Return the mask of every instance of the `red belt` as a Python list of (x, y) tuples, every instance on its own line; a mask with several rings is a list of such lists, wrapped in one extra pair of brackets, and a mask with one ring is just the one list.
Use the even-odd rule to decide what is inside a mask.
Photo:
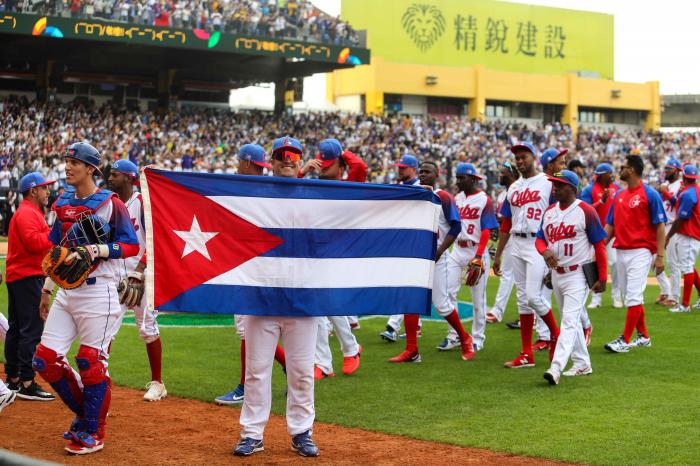
[(562, 274), (569, 272), (572, 272), (578, 269), (579, 266), (577, 265), (571, 265), (573, 266), (565, 267), (557, 267), (554, 269), (557, 273)]
[(472, 247), (476, 245), (478, 243), (469, 240), (465, 240), (463, 241), (459, 241), (457, 242), (458, 246), (463, 248)]

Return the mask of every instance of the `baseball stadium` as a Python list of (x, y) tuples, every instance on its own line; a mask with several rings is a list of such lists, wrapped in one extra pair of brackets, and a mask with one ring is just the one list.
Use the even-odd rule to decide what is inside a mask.
[[(694, 7), (686, 6), (569, 1), (421, 0), (0, 0), (0, 405), (0, 463), (5, 464), (422, 464), (700, 464), (696, 402), (700, 375), (694, 363), (700, 294), (699, 110), (689, 57), (678, 61), (669, 44), (692, 43)], [(643, 72), (635, 54), (647, 45)], [(682, 39), (671, 39), (670, 28), (686, 31)]]

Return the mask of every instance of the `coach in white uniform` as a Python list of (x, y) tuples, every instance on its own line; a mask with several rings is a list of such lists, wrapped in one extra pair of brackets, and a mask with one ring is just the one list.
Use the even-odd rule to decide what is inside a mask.
[[(660, 294), (655, 303), (665, 306), (677, 306), (680, 302), (680, 287), (681, 277), (679, 272), (680, 268), (680, 259), (678, 243), (679, 238), (673, 235), (667, 243), (667, 260), (669, 272), (668, 277), (665, 272), (661, 272), (657, 277), (660, 289)], [(675, 158), (671, 158), (666, 163), (664, 170), (666, 184), (660, 185), (658, 191), (662, 198), (667, 220), (665, 228), (667, 236), (669, 234), (672, 224), (677, 219), (678, 201), (682, 184), (682, 177), (679, 175), (682, 170), (681, 162)]]

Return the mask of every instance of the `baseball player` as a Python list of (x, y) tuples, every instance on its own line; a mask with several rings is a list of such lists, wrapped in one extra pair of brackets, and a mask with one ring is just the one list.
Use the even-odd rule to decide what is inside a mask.
[[(398, 163), (391, 165), (398, 167), (398, 183), (408, 185), (419, 185), (420, 181), (416, 175), (419, 166), (417, 158), (413, 155), (407, 154), (402, 156)], [(380, 337), (387, 342), (395, 342), (399, 338), (398, 333), (404, 318), (403, 314), (391, 315), (387, 323), (385, 332), (380, 333)], [(418, 329), (418, 337), (421, 337), (421, 322), (419, 318)]]
[[(73, 289), (59, 289), (52, 307), (50, 300), (54, 285), (52, 278), (46, 278), (39, 311), (46, 317), (45, 329), (33, 360), (33, 367), (54, 389), (76, 417), (64, 435), (69, 442), (65, 449), (72, 454), (86, 454), (101, 450), (104, 446), (106, 416), (110, 406), (111, 384), (107, 369), (108, 348), (116, 330), (115, 325), (123, 312), (119, 302), (117, 288), (119, 260), (138, 255), (139, 243), (126, 207), (114, 193), (96, 188), (93, 177), (98, 170), (101, 155), (94, 147), (84, 141), (69, 145), (65, 158), (67, 183), (74, 187), (75, 191), (66, 192), (57, 199), (52, 208), (57, 214), (49, 238), (56, 246), (72, 240), (79, 241), (81, 219), (85, 216), (100, 226), (101, 231), (107, 232), (107, 238), (96, 244), (84, 244), (82, 249), (71, 248), (66, 265), (82, 259), (78, 256), (86, 250), (93, 267), (85, 283)], [(65, 357), (76, 337), (81, 341), (76, 357), (79, 374), (72, 369)]]
[[(694, 285), (699, 286), (697, 290), (700, 294), (700, 278), (695, 268), (695, 263), (700, 247), (700, 205), (698, 201), (700, 194), (697, 184), (698, 170), (694, 164), (685, 164), (683, 168), (683, 183), (684, 187), (678, 199), (678, 213), (666, 238), (666, 248), (669, 258), (669, 267), (671, 274), (683, 275), (683, 292), (682, 301), (671, 308), (670, 312), (689, 312), (692, 290)], [(671, 248), (675, 249), (674, 253), (677, 257), (677, 261), (671, 261)], [(675, 267), (676, 271), (671, 269)]]
[[(0, 379), (0, 412), (6, 407), (14, 402), (16, 398), (16, 391), (11, 389)], [(0, 314), (0, 341), (5, 342), (5, 336), (7, 332), (9, 325), (7, 320), (3, 314)], [(2, 276), (0, 273), (0, 285), (2, 282)]]
[(520, 327), (522, 351), (516, 358), (503, 364), (508, 368), (534, 367), (535, 363), (533, 352), (532, 337), (535, 312), (541, 317), (550, 331), (551, 339), (550, 348), (550, 359), (559, 331), (552, 310), (544, 298), (543, 283), (546, 267), (544, 260), (535, 249), (535, 236), (541, 223), (543, 214), (548, 206), (552, 187), (544, 174), (536, 172), (535, 165), (537, 150), (527, 141), (511, 147), (511, 151), (515, 157), (515, 165), (522, 176), (509, 187), (501, 212), (504, 219), (501, 225), (498, 244), (493, 266), (495, 274), (500, 275), (501, 261), (504, 248), (508, 241), (514, 241), (512, 252), (513, 269), (520, 319)]
[[(313, 366), (318, 319), (314, 317), (278, 317), (251, 315), (245, 317), (246, 345), (246, 373), (245, 382), (246, 392), (240, 416), (241, 432), (239, 441), (234, 450), (236, 456), (247, 456), (263, 450), (263, 433), (270, 415), (271, 401), (271, 381), (274, 350), (281, 337), (287, 353), (286, 361), (288, 394), (286, 414), (288, 431), (292, 438), (291, 447), (302, 456), (319, 456), (319, 451), (311, 437), (315, 413), (314, 404), (314, 378)], [(303, 149), (299, 141), (289, 136), (275, 139), (272, 146), (272, 171), (274, 176), (293, 178), (298, 176)]]
[[(466, 267), (473, 268), (472, 264), (476, 263), (480, 275), (475, 280), (470, 278), (471, 270), (467, 272), (466, 286), (470, 286), (473, 306), (472, 337), (474, 352), (484, 348), (486, 319), (485, 313), (486, 305), (486, 289), (489, 266), (489, 254), (483, 255), (492, 231), (497, 230), (498, 226), (491, 198), (477, 187), (482, 178), (471, 163), (459, 163), (456, 168), (456, 182), (460, 191), (455, 198), (462, 225), (456, 244), (448, 258), (448, 288), (452, 302), (456, 303), (463, 269)], [(438, 350), (446, 350), (441, 346), (448, 346), (454, 341), (460, 342), (455, 328), (451, 326), (443, 344), (438, 346)]]
[[(238, 335), (241, 341), (240, 346), (240, 352), (241, 368), (239, 384), (232, 390), (225, 394), (215, 398), (215, 402), (220, 405), (231, 405), (243, 403), (245, 392), (246, 354), (245, 331), (245, 322), (246, 316), (235, 315), (235, 327)], [(265, 169), (271, 170), (272, 166), (266, 162), (266, 156), (264, 148), (257, 144), (245, 144), (240, 148), (238, 156), (238, 167), (237, 174), (244, 175), (262, 176)], [(285, 370), (286, 358), (285, 353), (282, 347), (278, 343), (275, 350), (275, 359)]]
[[(601, 223), (605, 222), (615, 194), (622, 188), (617, 183), (613, 182), (614, 178), (612, 165), (608, 163), (601, 163), (596, 168), (594, 172), (595, 182), (583, 189), (581, 196), (581, 200), (589, 204), (595, 209), (599, 217)], [(612, 291), (613, 307), (618, 308), (622, 308), (622, 303), (618, 277), (615, 264), (617, 255), (611, 241), (607, 246), (606, 250), (608, 263), (611, 268), (612, 282)], [(602, 294), (593, 292), (588, 308), (593, 309), (602, 307)]]
[[(421, 164), (419, 174), (421, 185), (432, 188), (435, 193), (440, 199), (442, 208), (440, 212), (438, 226), (437, 247), (432, 295), (432, 303), (439, 315), (445, 318), (457, 334), (460, 342), (462, 358), (467, 361), (473, 359), (475, 353), (471, 336), (466, 332), (460, 320), (456, 305), (456, 296), (462, 269), (462, 265), (455, 265), (459, 270), (451, 275), (456, 276), (456, 286), (450, 284), (450, 275), (448, 271), (450, 255), (449, 249), (461, 231), (461, 223), (454, 199), (449, 193), (436, 187), (439, 169), (434, 162), (426, 161)], [(406, 349), (398, 355), (388, 360), (393, 363), (421, 362), (421, 357), (418, 350), (417, 339), (419, 316), (415, 314), (405, 314), (404, 321), (406, 333)]]
[(596, 211), (588, 204), (577, 199), (579, 179), (576, 174), (568, 170), (563, 170), (547, 177), (553, 184), (553, 193), (558, 202), (550, 206), (544, 213), (542, 224), (537, 234), (536, 248), (552, 271), (552, 283), (561, 315), (561, 329), (551, 366), (543, 376), (551, 385), (557, 385), (570, 357), (574, 366), (564, 374), (572, 376), (588, 375), (592, 372), (590, 360), (582, 327), (580, 323), (588, 290), (588, 286), (583, 270), (583, 265), (591, 260), (595, 252), (599, 278), (594, 288), (599, 291), (605, 288), (607, 277), (607, 264), (604, 240), (606, 236)]
[[(332, 354), (329, 344), (328, 324), (330, 323), (339, 342), (343, 356), (343, 374), (348, 375), (353, 374), (359, 368), (362, 349), (352, 331), (349, 320), (346, 316), (330, 316), (319, 319), (319, 323), (316, 344), (314, 375), (315, 381), (334, 376), (332, 361)], [(335, 139), (325, 139), (319, 143), (319, 153), (316, 158), (308, 162), (307, 165), (315, 162), (313, 166), (319, 172), (319, 178), (327, 180), (365, 182), (367, 168), (365, 162), (359, 157), (348, 151), (344, 151), (340, 142)]]
[[(653, 260), (656, 274), (660, 274), (664, 267), (665, 223), (667, 219), (663, 206), (663, 201), (657, 192), (642, 182), (644, 162), (639, 155), (629, 155), (621, 169), (620, 178), (627, 183), (628, 187), (617, 192), (607, 217), (605, 229), (610, 242), (614, 238), (613, 247), (617, 249), (617, 259), (616, 266), (625, 305), (628, 309), (623, 334), (619, 337), (605, 345), (606, 350), (616, 353), (628, 352), (630, 347), (647, 347), (652, 345), (646, 329), (643, 303), (648, 271)], [(636, 327), (639, 336), (631, 342), (630, 339)]]
[[(144, 285), (144, 272), (146, 268), (146, 236), (142, 195), (134, 189), (134, 185), (137, 181), (139, 176), (138, 167), (132, 162), (128, 160), (119, 160), (112, 164), (108, 180), (109, 188), (116, 193), (127, 208), (139, 242), (139, 253), (135, 256), (122, 260), (119, 271), (121, 283), (125, 280), (124, 287), (130, 282), (134, 286), (143, 289)], [(162, 380), (162, 348), (157, 321), (157, 311), (149, 306), (144, 292), (139, 302), (132, 307), (140, 337), (145, 342), (151, 373), (151, 380), (147, 385), (147, 391), (144, 396), (145, 401), (157, 401), (167, 397), (167, 391)], [(127, 306), (123, 305), (125, 314)]]
[[(490, 311), (486, 316), (487, 323), (501, 322), (514, 284), (512, 269), (511, 253), (513, 242), (508, 242), (505, 247), (503, 255), (503, 261), (501, 265), (501, 275), (498, 289), (494, 304)], [(498, 195), (496, 209), (499, 225), (504, 218), (499, 214), (506, 197), (507, 190), (512, 183), (519, 178), (519, 174), (515, 166), (509, 162), (505, 162), (502, 167), (499, 176), (499, 182), (505, 189)]]
[[(656, 304), (673, 307), (680, 303), (680, 284), (681, 278), (678, 272), (680, 269), (679, 264), (680, 258), (676, 253), (677, 249), (675, 243), (676, 240), (671, 239), (666, 249), (669, 274), (668, 278), (664, 271), (657, 278), (660, 289), (660, 294), (656, 301)], [(658, 191), (664, 202), (664, 209), (667, 215), (666, 232), (667, 236), (676, 217), (678, 204), (677, 203), (682, 184), (682, 180), (680, 175), (684, 170), (679, 160), (672, 158), (667, 161), (664, 170), (665, 180), (668, 184), (663, 184), (658, 187)]]

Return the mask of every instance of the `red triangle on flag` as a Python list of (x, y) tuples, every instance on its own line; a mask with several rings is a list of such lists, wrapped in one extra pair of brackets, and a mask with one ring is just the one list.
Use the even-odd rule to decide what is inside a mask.
[(147, 176), (153, 229), (154, 305), (156, 309), (184, 292), (224, 273), (280, 245), (283, 240), (234, 214), (215, 202), (172, 181), (161, 175), (149, 170)]

